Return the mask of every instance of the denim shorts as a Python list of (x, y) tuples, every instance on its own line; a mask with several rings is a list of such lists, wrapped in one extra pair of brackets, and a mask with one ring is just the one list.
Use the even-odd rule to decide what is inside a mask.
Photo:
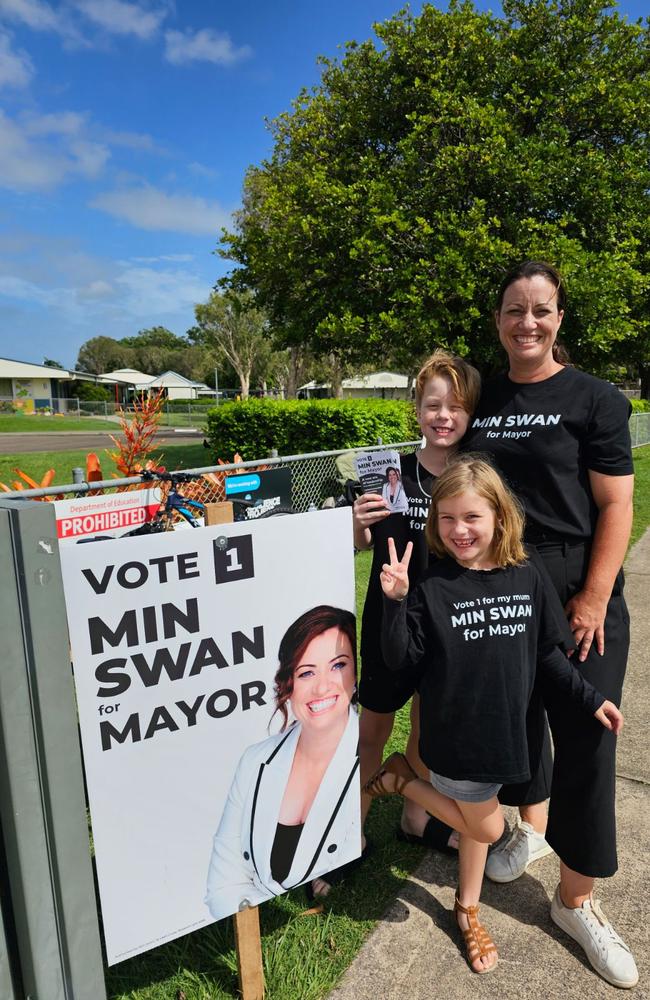
[(451, 779), (430, 771), (431, 784), (442, 794), (454, 800), (472, 803), (479, 803), (484, 802), (497, 795), (501, 787), (501, 783), (488, 783), (464, 780)]

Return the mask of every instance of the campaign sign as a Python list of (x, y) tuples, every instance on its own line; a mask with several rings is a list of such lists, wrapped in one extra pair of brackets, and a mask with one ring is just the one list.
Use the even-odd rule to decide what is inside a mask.
[[(108, 963), (124, 960), (237, 911), (245, 902), (259, 903), (360, 855), (356, 696), (354, 682), (354, 573), (350, 508), (200, 528), (191, 532), (169, 532), (94, 544), (62, 546), (60, 550)], [(276, 830), (287, 827), (298, 837), (283, 871), (272, 856)], [(295, 781), (314, 782), (315, 769), (304, 764), (314, 758), (327, 765), (314, 787), (304, 788)]]
[(119, 537), (153, 519), (160, 506), (161, 494), (157, 487), (99, 496), (87, 496), (66, 500), (54, 501), (57, 535), (60, 543), (88, 539), (95, 536)]
[[(254, 520), (278, 506), (291, 507), (291, 490), (292, 484), (290, 468), (281, 468), (233, 475), (229, 475), (225, 480), (226, 499), (235, 500), (234, 509), (235, 520)], [(242, 499), (250, 502), (251, 506), (237, 505), (236, 499)]]

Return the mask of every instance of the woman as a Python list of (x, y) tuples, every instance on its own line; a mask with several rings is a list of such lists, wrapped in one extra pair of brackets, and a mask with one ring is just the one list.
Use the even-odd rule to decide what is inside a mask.
[[(564, 606), (577, 650), (575, 657), (587, 680), (619, 705), (629, 644), (629, 620), (623, 596), (622, 564), (629, 539), (632, 514), (633, 470), (628, 426), (630, 403), (614, 387), (570, 366), (556, 339), (564, 316), (565, 294), (559, 274), (547, 263), (527, 260), (507, 274), (499, 290), (495, 316), (499, 338), (508, 356), (509, 371), (486, 384), (466, 442), (469, 448), (490, 453), (523, 502), (527, 519), (526, 540), (538, 550)], [(548, 827), (544, 841), (544, 774), (533, 779), (536, 797), (528, 787), (504, 801), (529, 803), (522, 811), (523, 822), (503, 847), (491, 855), (486, 872), (498, 882), (516, 879), (534, 859), (554, 849), (560, 859), (561, 880), (551, 906), (551, 918), (583, 947), (591, 964), (608, 982), (623, 988), (634, 986), (639, 978), (632, 955), (593, 899), (594, 878), (612, 876), (617, 869), (614, 805), (615, 783), (615, 738), (578, 713), (571, 703), (546, 690), (544, 696), (555, 749)]]
[[(208, 876), (206, 902), (214, 919), (220, 919), (248, 905), (255, 905), (351, 861), (360, 854), (357, 714), (351, 703), (356, 701), (356, 650), (354, 614), (324, 604), (304, 613), (289, 627), (279, 646), (279, 666), (275, 679), (276, 708), (283, 720), (282, 732), (248, 748), (240, 760), (214, 841)], [(288, 705), (295, 720), (288, 728)]]
[(407, 499), (404, 491), (399, 470), (392, 466), (388, 466), (385, 472), (385, 477), (386, 481), (382, 488), (382, 497), (389, 511), (395, 513), (405, 513), (408, 509)]

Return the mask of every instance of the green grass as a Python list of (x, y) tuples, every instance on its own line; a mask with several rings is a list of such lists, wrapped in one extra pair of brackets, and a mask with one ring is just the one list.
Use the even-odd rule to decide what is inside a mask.
[[(56, 473), (55, 484), (60, 485), (72, 483), (72, 469), (76, 467), (85, 468), (87, 449), (81, 450), (50, 452), (38, 452), (7, 455), (0, 454), (0, 481), (8, 485), (16, 479), (14, 470), (17, 466), (38, 482), (49, 468), (54, 468)], [(155, 452), (152, 457), (157, 461), (160, 457), (165, 468), (172, 470), (208, 466), (214, 462), (212, 453), (204, 448), (202, 444), (166, 446)], [(115, 466), (104, 450), (100, 448), (97, 452), (105, 478), (110, 479)]]
[(635, 481), (634, 508), (634, 516), (631, 540), (631, 545), (638, 541), (650, 524), (650, 445), (634, 449)]
[[(374, 802), (368, 821), (368, 837), (375, 846), (371, 863), (330, 893), (322, 916), (302, 915), (307, 904), (300, 889), (260, 906), (264, 966), (269, 1000), (321, 1000), (335, 986), (381, 915), (399, 892), (404, 879), (422, 859), (421, 850), (398, 842), (393, 835), (399, 821), (400, 805), (397, 796)], [(225, 920), (106, 970), (108, 1000), (175, 1000), (184, 995), (185, 1000), (232, 1000), (239, 996), (232, 920)], [(67, 452), (55, 454), (0, 456), (0, 480), (6, 481), (6, 469), (18, 465), (34, 474), (53, 466), (64, 471), (63, 482), (74, 465), (84, 465), (84, 452)], [(635, 514), (632, 542), (638, 540), (650, 523), (650, 445), (634, 451), (636, 475)], [(190, 468), (208, 464), (211, 455), (200, 445), (176, 445), (164, 449), (164, 464), (169, 468)], [(371, 560), (370, 553), (360, 553), (356, 558), (357, 608), (362, 609)], [(405, 748), (409, 723), (407, 706), (397, 714), (389, 750)], [(107, 460), (103, 467), (108, 475), (111, 469)]]
[(113, 432), (120, 427), (116, 420), (105, 420), (101, 418), (85, 417), (79, 418), (69, 415), (61, 416), (46, 416), (14, 414), (15, 415), (0, 415), (0, 433), (19, 432), (36, 432), (43, 433), (50, 432), (108, 430)]

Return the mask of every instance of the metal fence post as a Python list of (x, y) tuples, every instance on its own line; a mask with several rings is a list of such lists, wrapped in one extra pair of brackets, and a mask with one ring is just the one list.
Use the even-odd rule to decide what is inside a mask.
[[(16, 950), (24, 996), (33, 1000), (103, 1000), (106, 996), (90, 854), (79, 740), (54, 513), (51, 504), (4, 499), (0, 501), (0, 626), (3, 636), (3, 665), (0, 674), (0, 814), (11, 914), (15, 929)], [(5, 972), (0, 954), (0, 983)]]

